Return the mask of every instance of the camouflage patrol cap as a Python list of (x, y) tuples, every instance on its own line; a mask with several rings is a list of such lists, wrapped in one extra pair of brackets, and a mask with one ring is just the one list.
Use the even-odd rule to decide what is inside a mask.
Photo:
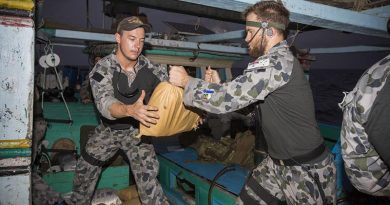
[(124, 19), (120, 21), (117, 27), (117, 32), (119, 33), (123, 31), (130, 31), (140, 27), (143, 27), (145, 30), (145, 32), (149, 32), (151, 28), (152, 27), (148, 24), (146, 24), (137, 17), (136, 16), (133, 16), (125, 18)]

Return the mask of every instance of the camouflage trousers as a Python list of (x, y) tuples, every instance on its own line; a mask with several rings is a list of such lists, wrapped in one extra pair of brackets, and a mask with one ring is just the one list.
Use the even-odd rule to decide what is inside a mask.
[(32, 201), (34, 205), (52, 205), (59, 202), (63, 201), (59, 193), (56, 192), (49, 186), (46, 183), (37, 173), (33, 172), (32, 175)]
[[(253, 171), (251, 176), (245, 185), (242, 191), (246, 193), (248, 199), (244, 200), (242, 193), (236, 202), (236, 205), (269, 204), (276, 204), (280, 201), (286, 201), (288, 204), (336, 204), (336, 170), (334, 160), (332, 154), (329, 153), (324, 160), (313, 164), (302, 164), (302, 166), (283, 166), (275, 164), (269, 156), (264, 159)], [(325, 196), (325, 203), (322, 198), (318, 185), (315, 180), (316, 176), (320, 184), (321, 188)]]
[(99, 125), (96, 129), (94, 135), (90, 136), (85, 147), (86, 156), (82, 154), (77, 163), (72, 195), (69, 204), (85, 205), (90, 204), (96, 185), (102, 169), (101, 164), (91, 163), (90, 157), (101, 162), (105, 162), (114, 156), (119, 149), (123, 150), (126, 154), (129, 160), (131, 168), (137, 187), (141, 202), (145, 205), (164, 205), (169, 204), (160, 184), (157, 179), (159, 168), (159, 164), (153, 146), (149, 144), (140, 143), (140, 139), (134, 137), (138, 134), (138, 130), (132, 128), (128, 130), (115, 130)]

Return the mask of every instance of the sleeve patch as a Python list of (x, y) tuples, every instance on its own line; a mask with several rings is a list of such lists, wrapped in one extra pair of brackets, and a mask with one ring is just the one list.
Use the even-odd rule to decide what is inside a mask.
[(244, 70), (245, 75), (246, 73), (255, 72), (253, 73), (265, 72), (266, 70), (266, 68), (262, 67), (254, 67), (256, 68), (248, 69)]
[(92, 79), (97, 80), (95, 81), (100, 82), (104, 77), (104, 76), (97, 72), (95, 72), (92, 77)]
[(270, 65), (270, 59), (268, 58), (264, 59), (257, 60), (254, 62), (248, 64), (247, 70), (253, 70), (259, 72), (261, 72), (265, 71), (266, 67)]
[(204, 100), (209, 100), (214, 92), (215, 92), (214, 89), (205, 89), (201, 92), (203, 93), (202, 98)]
[(259, 61), (257, 65), (260, 66), (269, 66), (270, 65), (270, 61), (267, 57), (267, 59), (263, 59)]

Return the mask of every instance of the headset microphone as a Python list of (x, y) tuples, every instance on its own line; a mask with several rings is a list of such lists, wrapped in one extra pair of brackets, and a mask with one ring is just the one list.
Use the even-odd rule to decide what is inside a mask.
[[(260, 31), (261, 27), (259, 28), (258, 29), (252, 37), (247, 43), (248, 44), (253, 40), (259, 31)], [(264, 34), (264, 31), (263, 32)]]
[(271, 27), (269, 26), (277, 26), (275, 27), (282, 29), (283, 31), (285, 27), (283, 25), (275, 23), (268, 22), (264, 21), (262, 22), (246, 21), (246, 25), (249, 26), (258, 27), (258, 29), (252, 37), (248, 42), (248, 45), (251, 42), (260, 30), (260, 29), (264, 29), (262, 35), (263, 38), (264, 36), (264, 31), (267, 36), (272, 37), (273, 35), (273, 31)]

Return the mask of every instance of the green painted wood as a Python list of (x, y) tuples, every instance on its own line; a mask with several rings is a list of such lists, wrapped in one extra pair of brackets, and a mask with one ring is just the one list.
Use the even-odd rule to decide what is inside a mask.
[[(62, 138), (67, 138), (72, 140), (76, 145), (78, 153), (80, 153), (80, 127), (84, 125), (98, 125), (98, 117), (96, 113), (95, 108), (93, 103), (84, 104), (76, 102), (67, 103), (73, 120), (73, 124), (58, 123), (48, 122), (48, 127), (45, 136), (45, 138), (49, 143), (48, 147), (51, 148), (54, 143), (58, 140)], [(65, 106), (62, 102), (54, 103), (49, 102), (45, 102), (43, 112), (44, 110), (44, 117), (50, 119), (68, 119), (68, 115)]]
[(319, 123), (320, 132), (323, 137), (325, 141), (325, 145), (329, 148), (332, 149), (332, 148), (337, 141), (338, 141), (340, 137), (341, 127), (322, 123)]
[(31, 148), (9, 148), (5, 149), (0, 149), (0, 159), (2, 158), (6, 158), (23, 157), (31, 157)]
[[(194, 185), (195, 189), (195, 195), (193, 198), (196, 204), (208, 204), (208, 192), (210, 185), (209, 181), (194, 174), (182, 168), (173, 162), (164, 158), (165, 157), (158, 156), (160, 164), (160, 168), (159, 179), (162, 186), (165, 192), (169, 195), (179, 196), (180, 189), (177, 185), (177, 179), (178, 175), (181, 179), (184, 179)], [(236, 196), (216, 186), (213, 190), (212, 195), (213, 201), (212, 205), (227, 205), (234, 204), (236, 200)], [(188, 196), (184, 197), (181, 195), (183, 201), (187, 198), (192, 198)]]
[[(62, 138), (67, 138), (75, 142), (78, 153), (80, 153), (80, 127), (84, 125), (92, 125), (96, 126), (98, 123), (97, 115), (93, 103), (83, 104), (76, 102), (69, 102), (68, 106), (72, 116), (73, 124), (55, 123), (48, 122), (48, 127), (44, 138), (49, 142), (49, 149), (58, 140)], [(130, 170), (127, 164), (123, 166), (110, 166), (103, 171), (98, 183), (98, 188), (103, 188), (122, 189), (132, 184), (133, 184)], [(71, 172), (61, 172), (45, 174), (43, 178), (54, 190), (60, 193), (66, 193), (71, 191), (72, 187), (74, 172), (70, 171)], [(58, 103), (44, 102), (44, 117), (51, 119), (68, 119), (68, 115), (64, 104), (60, 102)]]

